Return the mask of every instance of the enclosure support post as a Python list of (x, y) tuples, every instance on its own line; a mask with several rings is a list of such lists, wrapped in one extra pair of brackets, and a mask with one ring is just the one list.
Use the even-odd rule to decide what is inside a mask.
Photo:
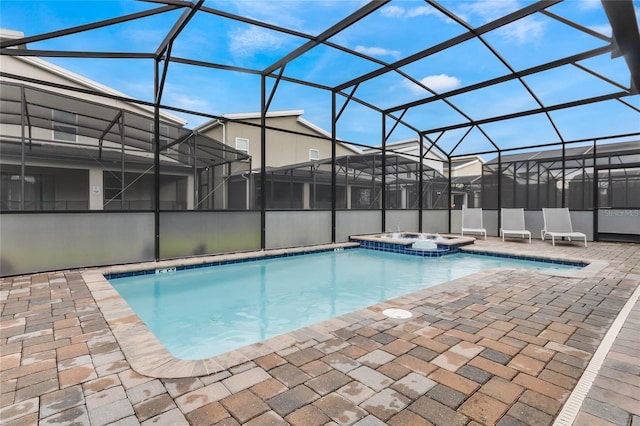
[(261, 158), (260, 181), (260, 203), (261, 237), (260, 235), (261, 243), (261, 249), (266, 249), (266, 112), (266, 75), (261, 75), (261, 125), (260, 129), (261, 135)]
[(423, 164), (424, 146), (421, 133), (418, 134), (419, 150), (419, 163), (418, 168), (419, 168), (418, 191), (418, 215), (419, 213), (418, 222), (418, 230), (421, 234), (423, 231), (423, 176), (424, 168)]
[[(159, 261), (160, 257), (160, 155), (159, 142), (160, 124), (159, 117), (160, 111), (159, 107), (161, 95), (161, 91), (159, 79), (159, 73), (160, 59), (156, 58), (154, 70), (154, 136), (153, 138), (154, 144), (153, 148), (154, 152), (154, 218), (155, 240), (154, 248), (155, 250), (154, 257), (155, 261)], [(121, 197), (124, 198), (124, 193)]]
[(525, 204), (525, 209), (528, 210), (530, 206), (529, 205), (530, 182), (529, 176), (530, 170), (530, 160), (526, 160), (526, 176), (525, 180), (526, 184), (525, 189), (525, 201), (524, 206)]
[(447, 190), (448, 194), (447, 201), (447, 206), (449, 215), (448, 216), (448, 233), (452, 232), (451, 226), (452, 218), (451, 200), (452, 194), (452, 158), (450, 154), (447, 154), (449, 172), (448, 173), (448, 183)]
[[(337, 201), (336, 192), (337, 188), (336, 177), (336, 92), (332, 90), (332, 109), (331, 132), (331, 209), (331, 242), (336, 243), (336, 207)], [(345, 184), (345, 194), (347, 190), (347, 186)]]
[(566, 207), (565, 196), (565, 176), (566, 172), (565, 168), (566, 164), (566, 145), (564, 141), (563, 140), (562, 147), (562, 178), (561, 199), (561, 207)]
[(501, 217), (500, 210), (502, 206), (502, 165), (501, 152), (499, 149), (498, 154), (498, 190), (497, 197), (498, 203), (497, 207), (498, 213), (497, 217), (498, 223), (498, 231), (501, 226)]
[[(382, 125), (381, 123), (382, 131), (382, 156), (381, 187), (381, 200), (382, 206), (381, 223), (382, 227), (381, 232), (386, 232), (386, 116), (382, 113)], [(375, 173), (375, 159), (374, 161), (374, 175)]]
[(25, 203), (25, 181), (26, 177), (25, 175), (26, 171), (25, 162), (25, 132), (26, 102), (26, 98), (25, 87), (21, 85), (21, 158), (20, 187), (20, 211), (24, 211)]
[(593, 237), (594, 241), (598, 241), (598, 210), (599, 204), (598, 195), (598, 181), (597, 154), (597, 143), (594, 138), (593, 145), (593, 164), (592, 191), (593, 227)]
[(120, 191), (121, 205), (121, 209), (125, 211), (125, 192), (126, 186), (125, 179), (126, 181), (125, 166), (125, 139), (124, 114), (122, 118), (122, 123), (119, 129), (120, 142), (121, 146), (121, 186)]

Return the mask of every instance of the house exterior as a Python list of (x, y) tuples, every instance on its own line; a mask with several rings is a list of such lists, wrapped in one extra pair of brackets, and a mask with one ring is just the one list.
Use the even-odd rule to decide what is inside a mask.
[(452, 178), (466, 176), (480, 176), (482, 173), (482, 167), (485, 163), (485, 161), (480, 155), (467, 155), (469, 156), (464, 156), (452, 158), (451, 166), (450, 169), (447, 163), (444, 168), (442, 173), (446, 176), (451, 175)]
[[(272, 210), (305, 209), (328, 209), (332, 208), (331, 151), (331, 134), (303, 118), (303, 110), (269, 112), (266, 116), (266, 137), (265, 178), (266, 208)], [(383, 189), (386, 195), (386, 207), (392, 209), (419, 209), (419, 147), (416, 139), (388, 144), (386, 180), (383, 188), (382, 182), (383, 167), (381, 150), (374, 148), (359, 149), (339, 141), (336, 145), (336, 179), (335, 196), (337, 209), (382, 209)], [(262, 156), (259, 112), (243, 114), (229, 114), (199, 126), (196, 130), (237, 150), (244, 151), (251, 156), (251, 172), (227, 178), (227, 208), (235, 209), (254, 208), (260, 198), (257, 194), (261, 191), (260, 169)], [(431, 152), (423, 159), (425, 181), (434, 183), (423, 191), (423, 208), (446, 208), (446, 200), (442, 199), (445, 182), (441, 179), (442, 159), (436, 152)]]
[(481, 199), (481, 187), (480, 185), (485, 161), (481, 156), (475, 155), (470, 155), (452, 158), (451, 167), (447, 164), (443, 172), (445, 176), (451, 176), (451, 209), (461, 210), (463, 205), (469, 207), (480, 207)]
[[(266, 116), (266, 154), (265, 159), (267, 178), (265, 191), (267, 196), (266, 207), (270, 209), (313, 209), (330, 207), (331, 202), (330, 189), (330, 175), (318, 173), (315, 180), (309, 178), (309, 173), (300, 173), (293, 170), (314, 168), (317, 164), (331, 158), (332, 152), (331, 134), (303, 118), (304, 110), (270, 111)], [(212, 208), (251, 209), (259, 208), (260, 174), (262, 159), (261, 113), (224, 114), (220, 119), (212, 120), (193, 129), (198, 133), (221, 142), (232, 149), (245, 153), (250, 157), (248, 169), (240, 173), (229, 173), (229, 177), (217, 176), (211, 184), (219, 187), (224, 196), (218, 198), (218, 202), (213, 201)], [(338, 141), (336, 145), (336, 157), (360, 154), (360, 149)], [(223, 179), (227, 183), (222, 185)]]
[[(267, 127), (266, 134), (266, 167), (279, 167), (324, 159), (331, 158), (331, 134), (303, 118), (304, 110), (270, 111), (266, 116)], [(250, 155), (253, 169), (260, 168), (262, 159), (261, 140), (261, 118), (260, 113), (224, 114), (221, 119), (212, 120), (197, 127), (195, 131), (219, 141), (237, 150), (245, 152)], [(336, 147), (336, 156), (359, 154), (360, 150), (354, 146), (338, 141)]]
[[(128, 97), (108, 87), (46, 61), (32, 57), (19, 57), (2, 55), (0, 59), (3, 72), (21, 77), (26, 80), (1, 77), (2, 95), (0, 142), (2, 186), (1, 210), (96, 210), (130, 208), (146, 208), (152, 203), (152, 174), (147, 171), (153, 160), (153, 110), (145, 106), (121, 101), (114, 97)], [(161, 191), (161, 198), (172, 204), (181, 203), (185, 208), (189, 200), (176, 200), (177, 180), (168, 177), (182, 174), (178, 162), (164, 158), (167, 165), (166, 184)], [(162, 140), (177, 139), (183, 131), (187, 120), (163, 112), (160, 127)], [(87, 93), (80, 98), (78, 93), (60, 86), (66, 86), (107, 95), (103, 97)], [(23, 33), (2, 29), (1, 38), (21, 38)], [(38, 84), (33, 81), (48, 82), (59, 87)], [(193, 182), (183, 181), (185, 187), (193, 186)], [(178, 167), (170, 170), (171, 163)]]
[[(153, 210), (155, 203), (154, 108), (126, 100), (128, 96), (87, 78), (39, 58), (1, 55), (0, 66), (5, 73), (17, 76), (1, 76), (0, 141), (0, 211), (104, 210)], [(204, 184), (209, 176), (248, 156), (231, 149), (218, 149), (220, 144), (186, 128), (187, 120), (169, 113), (160, 112), (160, 209), (181, 210), (204, 208), (202, 197), (212, 198)], [(2, 39), (23, 37), (20, 31), (1, 30)], [(81, 94), (67, 87), (86, 91)]]

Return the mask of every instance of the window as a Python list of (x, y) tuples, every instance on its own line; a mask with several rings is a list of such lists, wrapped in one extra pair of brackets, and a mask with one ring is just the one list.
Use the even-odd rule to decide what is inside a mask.
[(249, 152), (249, 140), (245, 138), (241, 138), (237, 137), (235, 141), (236, 149), (236, 150), (241, 151), (247, 153)]
[(74, 113), (52, 109), (53, 139), (57, 141), (72, 142), (77, 142), (77, 115)]
[[(163, 148), (167, 146), (169, 142), (169, 127), (165, 125), (160, 125), (159, 130), (160, 128), (159, 135), (160, 147)], [(155, 141), (154, 138), (154, 126), (153, 122), (150, 126), (150, 134), (151, 150), (153, 151)]]
[(315, 161), (319, 160), (319, 150), (317, 149), (309, 149), (309, 160), (311, 161)]

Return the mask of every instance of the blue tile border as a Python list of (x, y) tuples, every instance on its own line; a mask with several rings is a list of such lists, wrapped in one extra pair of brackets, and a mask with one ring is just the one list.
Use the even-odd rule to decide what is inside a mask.
[[(363, 240), (358, 240), (361, 248), (378, 251), (423, 257), (438, 257), (462, 252), (457, 245), (442, 245), (438, 244), (436, 250), (431, 250), (415, 249), (411, 248), (411, 244), (398, 243), (378, 242)], [(188, 270), (216, 266), (256, 261), (266, 259), (273, 259), (277, 258), (298, 256), (316, 253), (329, 252), (339, 250), (346, 250), (358, 248), (356, 245), (351, 247), (337, 248), (329, 248), (317, 250), (307, 250), (290, 253), (285, 253), (236, 259), (223, 260), (190, 265), (175, 266), (175, 271)], [(585, 267), (589, 264), (584, 262), (542, 258), (530, 256), (506, 254), (492, 252), (474, 251), (464, 251), (465, 254), (469, 254), (481, 256), (505, 258), (521, 260), (533, 261), (545, 263), (581, 267)], [(106, 280), (128, 277), (156, 274), (156, 268), (137, 271), (105, 274), (104, 276)]]
[[(285, 253), (235, 259), (222, 260), (190, 265), (175, 266), (175, 271), (196, 269), (217, 266), (249, 262), (286, 257), (291, 257), (319, 253), (347, 250), (357, 248), (357, 246), (349, 246), (351, 247), (330, 248), (315, 250), (306, 250), (289, 253)], [(138, 271), (114, 273), (109, 273), (103, 275), (108, 280), (113, 279), (129, 277), (147, 275), (155, 275), (158, 268), (152, 268)]]
[(438, 257), (459, 252), (459, 249), (457, 245), (443, 245), (437, 244), (437, 248), (434, 250), (414, 249), (411, 247), (413, 243), (396, 243), (362, 240), (353, 240), (360, 243), (360, 247), (362, 248), (379, 251), (396, 253), (415, 256), (426, 257)]

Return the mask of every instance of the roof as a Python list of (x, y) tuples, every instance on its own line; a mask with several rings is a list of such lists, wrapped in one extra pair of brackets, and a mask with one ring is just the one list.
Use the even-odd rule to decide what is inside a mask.
[(463, 158), (456, 158), (454, 162), (454, 160), (452, 160), (452, 165), (451, 170), (458, 170), (472, 165), (478, 163), (485, 164), (485, 160), (484, 160), (480, 157), (475, 157), (471, 158), (467, 156)]

